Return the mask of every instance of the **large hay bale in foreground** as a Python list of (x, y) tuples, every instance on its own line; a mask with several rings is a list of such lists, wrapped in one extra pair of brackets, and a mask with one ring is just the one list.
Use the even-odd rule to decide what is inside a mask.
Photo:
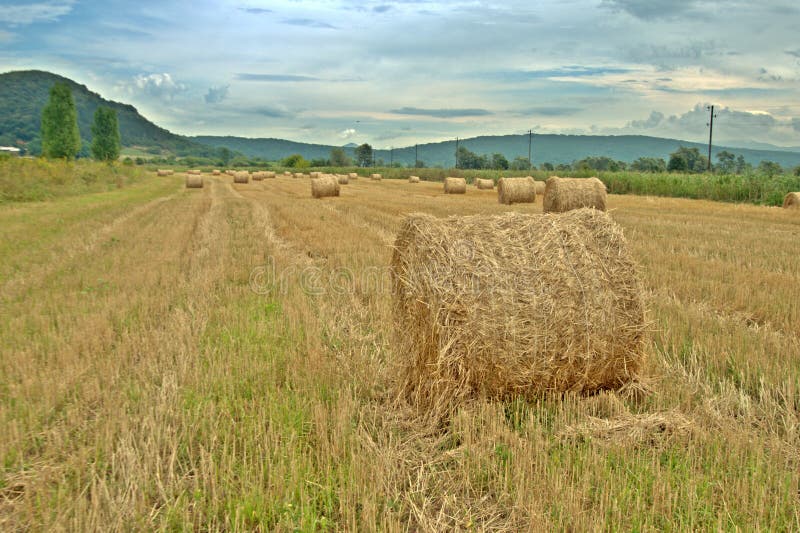
[(516, 203), (534, 203), (536, 195), (535, 183), (532, 177), (512, 178), (504, 178), (499, 179), (497, 186), (498, 201), (502, 204), (509, 205)]
[(783, 204), (783, 208), (800, 209), (800, 192), (791, 192), (786, 195)]
[(444, 180), (444, 194), (465, 194), (467, 189), (466, 178), (450, 177), (446, 177)]
[(606, 211), (606, 187), (597, 177), (587, 178), (561, 178), (553, 175), (547, 180), (543, 200), (543, 212), (560, 213), (585, 207), (594, 208), (602, 211)]
[(380, 180), (382, 179), (382, 175), (380, 174), (375, 173), (370, 176), (371, 180)]
[(646, 328), (641, 284), (621, 228), (604, 212), (583, 208), (563, 215), (507, 213), (488, 216), (455, 216), (439, 219), (423, 213), (407, 216), (396, 239), (391, 265), (396, 350), (401, 393), (416, 405), (433, 412), (450, 409), (465, 399), (478, 396), (496, 398), (531, 397), (552, 391), (592, 391), (617, 388), (636, 379), (642, 362)]
[(535, 188), (535, 192), (537, 196), (543, 196), (545, 192), (546, 188), (546, 183), (541, 181), (534, 181)]
[(187, 172), (185, 183), (186, 188), (203, 188), (204, 184), (203, 177), (195, 174), (188, 174)]
[(483, 179), (479, 178), (475, 180), (476, 188), (480, 190), (490, 190), (494, 189), (494, 184), (495, 186), (494, 180), (490, 179)]
[(418, 183), (420, 182), (420, 178), (417, 176), (409, 176), (408, 181), (410, 183)]
[(249, 176), (250, 178), (249, 172), (244, 171), (246, 172), (236, 172), (234, 175), (234, 183), (248, 183), (249, 181)]
[(348, 176), (349, 179), (353, 180), (358, 179), (358, 174), (356, 173), (349, 173)]
[(337, 175), (336, 178), (337, 179), (339, 184), (342, 185), (349, 184), (349, 179), (348, 175)]
[(311, 179), (312, 196), (315, 198), (321, 198), (326, 197), (339, 196), (340, 192), (340, 186), (337, 178), (329, 175), (323, 176)]

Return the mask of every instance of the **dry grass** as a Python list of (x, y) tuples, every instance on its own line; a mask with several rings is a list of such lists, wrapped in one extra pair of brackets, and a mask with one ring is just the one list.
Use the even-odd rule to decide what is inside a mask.
[(432, 416), (450, 412), (466, 399), (478, 397), (534, 399), (546, 392), (592, 392), (606, 388), (619, 388), (636, 379), (643, 359), (645, 324), (640, 282), (620, 227), (608, 215), (584, 208), (562, 216), (511, 213), (489, 216), (453, 216), (439, 219), (425, 214), (411, 214), (404, 222), (395, 243), (392, 261), (394, 342), (397, 346), (401, 394), (422, 411)]
[[(335, 204), (309, 198), (306, 181), (268, 180), (244, 187), (209, 178), (204, 190), (185, 192), (180, 177), (157, 178), (152, 174), (137, 185), (118, 190), (30, 204), (0, 206), (0, 345), (4, 346), (0, 366), (0, 530), (296, 530), (431, 531), (454, 530), (797, 530), (800, 379), (800, 269), (795, 252), (800, 220), (792, 211), (698, 201), (608, 196), (610, 214), (624, 228), (632, 254), (639, 263), (654, 332), (646, 350), (650, 389), (584, 397), (568, 394), (531, 400), (475, 401), (461, 408), (444, 427), (429, 427), (395, 403), (389, 393), (394, 352), (386, 267), (394, 238), (406, 213), (421, 210), (437, 216), (541, 211), (541, 204), (501, 205), (478, 193), (457, 202), (442, 201), (440, 183), (354, 182)], [(272, 257), (287, 283), (261, 295), (249, 290), (252, 271)], [(302, 290), (331, 275), (349, 290)]]

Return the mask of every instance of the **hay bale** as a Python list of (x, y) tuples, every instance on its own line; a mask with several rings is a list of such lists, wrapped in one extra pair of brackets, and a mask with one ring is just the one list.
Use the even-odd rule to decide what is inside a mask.
[(220, 170), (216, 169), (215, 168), (212, 172), (212, 174), (216, 176), (221, 175), (221, 174)]
[(466, 181), (464, 178), (450, 177), (446, 177), (444, 181), (444, 194), (465, 194), (467, 187)]
[(264, 178), (267, 179), (275, 179), (276, 177), (276, 173), (273, 171), (265, 171), (264, 174)]
[(504, 178), (499, 179), (497, 186), (498, 201), (502, 204), (509, 205), (516, 203), (534, 203), (536, 195), (535, 183), (532, 177), (512, 178)]
[(480, 190), (490, 190), (494, 189), (494, 180), (490, 179), (483, 179), (478, 178), (475, 181), (476, 188)]
[(292, 177), (292, 173), (288, 171), (284, 171), (283, 175), (286, 177)]
[(373, 174), (370, 176), (371, 180), (381, 180), (383, 175), (375, 173), (377, 174)]
[(417, 176), (409, 176), (408, 181), (410, 183), (418, 183), (420, 182), (420, 178)]
[(195, 174), (191, 174), (187, 173), (185, 177), (185, 184), (186, 188), (203, 188), (204, 184), (203, 177)]
[(643, 361), (646, 328), (641, 283), (621, 229), (606, 213), (584, 208), (563, 215), (507, 213), (496, 215), (456, 216), (440, 219), (423, 213), (407, 216), (396, 239), (391, 265), (393, 320), (401, 395), (431, 413), (447, 411), (465, 399), (484, 396), (492, 398), (533, 397), (552, 391), (593, 391), (618, 388), (636, 379)]
[(160, 176), (168, 176), (172, 174), (172, 172), (171, 170), (159, 169), (157, 171), (157, 175)]
[(339, 181), (333, 176), (322, 176), (315, 178), (311, 178), (312, 197), (317, 198), (339, 196), (340, 190)]
[(310, 176), (312, 179), (315, 178), (321, 177), (321, 173), (316, 171), (314, 172), (310, 172)]
[(337, 175), (336, 178), (339, 184), (342, 185), (349, 184), (349, 179), (348, 175)]
[(249, 172), (245, 171), (243, 172), (236, 172), (234, 175), (234, 183), (248, 183), (250, 177)]
[(301, 173), (294, 173), (293, 176), (295, 178), (302, 178), (303, 176), (303, 174)]
[(783, 208), (800, 209), (800, 192), (791, 192), (786, 195), (783, 204)]
[(201, 175), (202, 173), (202, 171), (201, 170), (193, 169), (191, 170), (187, 170), (187, 174), (194, 175)]
[(588, 206), (605, 212), (606, 206), (606, 187), (597, 177), (587, 178), (561, 178), (553, 175), (547, 180), (543, 200), (543, 212), (549, 212), (560, 213)]
[(263, 173), (259, 171), (252, 173), (252, 179), (255, 181), (259, 181), (263, 180)]
[(536, 195), (539, 196), (543, 196), (546, 188), (546, 183), (541, 181), (534, 181)]
[(349, 173), (348, 176), (349, 179), (353, 180), (358, 179), (358, 174), (356, 173)]

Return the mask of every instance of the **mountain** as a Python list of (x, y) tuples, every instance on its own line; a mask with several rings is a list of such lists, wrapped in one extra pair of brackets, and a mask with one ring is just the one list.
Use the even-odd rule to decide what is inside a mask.
[(23, 145), (35, 152), (40, 145), (40, 126), (42, 109), (48, 101), (50, 89), (55, 82), (64, 82), (70, 86), (77, 108), (80, 133), (85, 146), (91, 142), (91, 127), (95, 110), (100, 106), (106, 106), (117, 110), (122, 145), (127, 147), (134, 146), (166, 151), (181, 155), (212, 155), (214, 150), (168, 131), (147, 120), (133, 106), (107, 100), (87, 88), (67, 78), (47, 72), (34, 70), (11, 72), (0, 74), (0, 145)]
[[(616, 160), (631, 162), (640, 157), (654, 157), (667, 159), (680, 146), (697, 147), (703, 155), (707, 153), (707, 144), (653, 137), (628, 135), (624, 136), (558, 135), (533, 135), (532, 142), (532, 158), (535, 164), (549, 162), (554, 164), (569, 163), (590, 156), (606, 156)], [(240, 152), (250, 157), (260, 157), (270, 160), (277, 160), (295, 153), (302, 155), (305, 159), (327, 158), (334, 146), (302, 143), (277, 139), (255, 139), (236, 137), (201, 136), (191, 138), (197, 142), (211, 146), (223, 146)], [(460, 140), (458, 144), (478, 154), (488, 154), (501, 153), (510, 161), (517, 157), (528, 157), (528, 134), (523, 135), (483, 136)], [(800, 153), (777, 149), (750, 149), (713, 146), (712, 157), (716, 161), (716, 154), (724, 150), (743, 156), (749, 163), (756, 165), (764, 159), (780, 163), (785, 169), (800, 165)], [(454, 166), (455, 140), (435, 143), (421, 144), (416, 147), (419, 159), (429, 166)], [(415, 146), (390, 150), (375, 150), (375, 158), (413, 166), (415, 155)], [(352, 157), (353, 149), (348, 145), (344, 150)]]

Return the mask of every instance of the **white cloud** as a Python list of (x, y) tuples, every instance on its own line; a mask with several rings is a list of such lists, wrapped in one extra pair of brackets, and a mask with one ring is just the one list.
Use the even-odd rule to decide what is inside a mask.
[(155, 73), (147, 75), (143, 74), (135, 76), (132, 80), (123, 84), (121, 88), (130, 94), (142, 94), (159, 99), (167, 101), (172, 101), (175, 96), (187, 90), (186, 85), (176, 82), (169, 73)]
[(338, 137), (342, 139), (348, 139), (354, 137), (357, 133), (355, 129), (351, 128), (348, 128), (343, 130), (338, 133)]
[(0, 22), (16, 25), (26, 25), (38, 22), (52, 22), (71, 12), (74, 4), (74, 0), (54, 0), (56, 1), (35, 2), (31, 3), (11, 4), (0, 7)]

